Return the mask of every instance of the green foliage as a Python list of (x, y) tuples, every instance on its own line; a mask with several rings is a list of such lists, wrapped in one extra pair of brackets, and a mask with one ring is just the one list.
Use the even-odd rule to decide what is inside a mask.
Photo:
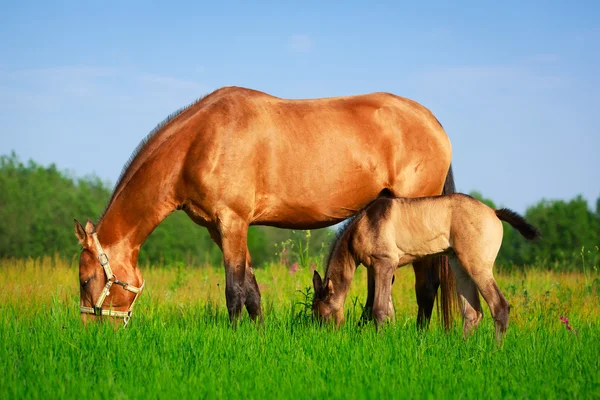
[(171, 265), (183, 262), (187, 264), (201, 265), (206, 264), (217, 265), (222, 263), (222, 255), (220, 250), (212, 240), (206, 229), (200, 227), (191, 221), (183, 211), (175, 211), (158, 226), (142, 246), (139, 257), (139, 265)]
[[(0, 258), (33, 258), (56, 254), (70, 260), (79, 253), (79, 246), (73, 234), (73, 217), (81, 221), (100, 216), (110, 196), (109, 185), (94, 176), (75, 178), (66, 173), (58, 171), (54, 164), (46, 167), (31, 161), (24, 163), (13, 153), (7, 156), (0, 156)], [(515, 265), (536, 264), (558, 270), (582, 270), (582, 260), (591, 270), (600, 266), (600, 197), (596, 203), (596, 210), (591, 211), (585, 199), (579, 196), (569, 201), (557, 200), (543, 200), (526, 210), (525, 217), (542, 231), (543, 238), (535, 243), (527, 242), (505, 222), (503, 244), (496, 263), (502, 268), (511, 268)], [(178, 263), (201, 265), (206, 264), (217, 265), (222, 263), (222, 255), (205, 228), (197, 227), (182, 211), (176, 211), (158, 226), (142, 247), (139, 258), (140, 264), (171, 265)], [(294, 231), (253, 225), (249, 230), (248, 243), (254, 266), (260, 267), (274, 261), (287, 263), (290, 267), (294, 262), (300, 267), (321, 266), (328, 251), (328, 245), (332, 238), (332, 229), (327, 228), (309, 231)], [(473, 196), (496, 208), (494, 202), (473, 191)]]
[[(83, 222), (88, 218), (94, 219), (100, 216), (109, 200), (111, 191), (108, 184), (93, 176), (76, 179), (57, 170), (55, 165), (44, 167), (32, 161), (24, 163), (14, 154), (0, 157), (0, 258), (33, 258), (57, 254), (63, 258), (71, 259), (79, 254), (79, 246), (73, 232), (73, 217)], [(172, 265), (183, 262), (188, 265), (222, 264), (222, 253), (212, 240), (206, 229), (197, 226), (181, 211), (176, 211), (158, 226), (143, 245), (139, 257), (140, 265)], [(248, 243), (254, 266), (259, 267), (275, 260), (277, 250), (272, 244), (290, 240), (297, 241), (297, 236), (293, 231), (252, 225), (249, 230)], [(325, 237), (329, 229), (313, 230), (313, 235), (318, 241)], [(312, 247), (303, 249), (306, 254), (313, 253), (319, 248), (320, 242), (313, 240)]]
[[(600, 266), (600, 253), (598, 249), (600, 242), (600, 213), (591, 211), (585, 199), (580, 195), (569, 201), (557, 200), (543, 200), (528, 208), (525, 213), (525, 218), (542, 232), (542, 238), (534, 242), (528, 242), (507, 223), (503, 222), (504, 230), (504, 235), (501, 249), (496, 262), (502, 268), (511, 268), (515, 265), (528, 265), (535, 264), (549, 269), (562, 270), (579, 270), (583, 268), (582, 259), (592, 268)], [(490, 199), (486, 199), (478, 192), (472, 192), (471, 195), (493, 208), (499, 208)], [(600, 206), (600, 197), (596, 203)]]
[(278, 243), (273, 244), (277, 250), (278, 262), (289, 267), (296, 268), (321, 268), (324, 264), (325, 258), (329, 252), (329, 247), (334, 237), (332, 229), (321, 229), (315, 230), (291, 231), (291, 237)]
[(34, 257), (57, 253), (70, 258), (77, 252), (77, 241), (73, 234), (73, 217), (79, 215), (99, 215), (108, 197), (106, 186), (96, 176), (75, 180), (58, 171), (54, 164), (44, 168), (30, 160), (26, 165), (19, 161), (14, 153), (9, 156), (0, 156), (0, 257), (15, 257), (19, 258)]
[(577, 197), (567, 202), (560, 200), (548, 201), (544, 200), (527, 210), (526, 216), (530, 222), (540, 227), (543, 234), (543, 238), (540, 243), (532, 248), (530, 253), (524, 253), (523, 262), (528, 263), (540, 262), (547, 263), (558, 260), (570, 263), (580, 259), (580, 253), (582, 248), (589, 250), (600, 244), (600, 221), (597, 215), (591, 212), (586, 201), (581, 196)]

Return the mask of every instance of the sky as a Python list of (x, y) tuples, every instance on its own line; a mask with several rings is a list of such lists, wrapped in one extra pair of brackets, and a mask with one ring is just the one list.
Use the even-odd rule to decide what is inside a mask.
[(138, 142), (170, 113), (223, 86), (244, 86), (286, 98), (314, 98), (384, 91), (413, 99), (428, 107), (442, 123), (453, 146), (453, 167), (458, 191), (469, 193), (475, 189), (495, 203), (521, 212), (543, 199), (571, 199), (581, 193), (594, 209), (600, 193), (600, 2), (529, 1), (517, 2), (381, 2), (174, 2), (155, 4), (136, 2), (21, 2), (3, 3), (0, 24), (0, 156), (15, 152), (23, 162), (31, 159), (43, 165), (55, 164), (59, 169), (79, 177), (95, 174), (112, 186)]

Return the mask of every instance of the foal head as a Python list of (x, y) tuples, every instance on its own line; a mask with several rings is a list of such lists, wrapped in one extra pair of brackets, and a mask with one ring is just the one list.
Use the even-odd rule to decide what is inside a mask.
[(322, 278), (316, 270), (314, 272), (313, 279), (314, 295), (312, 305), (313, 316), (321, 321), (328, 322), (332, 317), (337, 326), (344, 322), (343, 308), (340, 304), (339, 299), (336, 298), (333, 283), (329, 278), (323, 283)]

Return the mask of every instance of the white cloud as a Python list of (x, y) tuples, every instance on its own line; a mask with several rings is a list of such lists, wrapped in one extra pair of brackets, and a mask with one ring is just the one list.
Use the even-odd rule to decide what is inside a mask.
[(503, 92), (543, 91), (564, 89), (570, 87), (571, 81), (568, 77), (543, 73), (537, 71), (532, 67), (520, 65), (500, 65), (498, 66), (470, 66), (434, 68), (422, 72), (420, 77), (423, 86), (433, 88), (439, 91), (455, 93), (470, 93), (484, 91)]
[(311, 52), (314, 46), (312, 41), (308, 35), (304, 34), (297, 34), (290, 37), (288, 41), (287, 47), (289, 52), (294, 53), (307, 53)]
[(537, 53), (539, 54), (534, 54), (523, 58), (523, 63), (530, 64), (542, 64), (551, 63), (557, 61), (559, 58), (557, 54), (551, 53)]
[(76, 107), (84, 103), (106, 106), (125, 102), (129, 103), (133, 101), (147, 102), (151, 99), (156, 103), (182, 103), (200, 97), (208, 92), (208, 87), (196, 81), (165, 75), (147, 73), (129, 68), (86, 66), (62, 66), (50, 68), (9, 71), (0, 71), (0, 104), (14, 108), (30, 108), (42, 110), (54, 110), (60, 107)]

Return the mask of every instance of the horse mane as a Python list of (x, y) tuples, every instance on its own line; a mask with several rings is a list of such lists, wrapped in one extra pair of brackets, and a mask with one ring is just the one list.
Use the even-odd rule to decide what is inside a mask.
[(100, 222), (104, 217), (108, 209), (114, 200), (119, 189), (122, 185), (129, 169), (140, 155), (150, 140), (165, 128), (173, 120), (191, 107), (199, 102), (208, 95), (205, 95), (200, 97), (191, 103), (183, 107), (182, 107), (171, 113), (146, 135), (135, 148), (122, 169), (120, 174), (114, 186), (109, 200), (99, 219)]

